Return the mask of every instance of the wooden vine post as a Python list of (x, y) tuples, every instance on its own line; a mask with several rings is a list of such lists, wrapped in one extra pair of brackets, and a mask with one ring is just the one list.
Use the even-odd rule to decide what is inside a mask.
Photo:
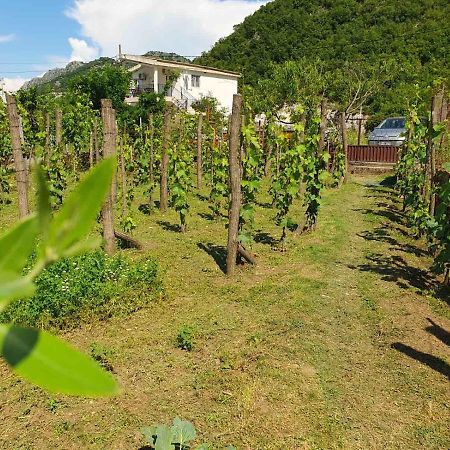
[(58, 149), (60, 148), (62, 141), (62, 111), (61, 109), (57, 109), (55, 113), (55, 144)]
[(92, 168), (94, 164), (94, 147), (93, 149), (94, 144), (94, 140), (93, 131), (91, 131), (90, 134), (89, 153), (89, 162), (90, 168)]
[(241, 201), (241, 172), (239, 156), (241, 144), (240, 138), (241, 136), (241, 123), (242, 97), (238, 94), (233, 95), (233, 106), (229, 134), (229, 171), (230, 191), (229, 220), (227, 254), (227, 262), (226, 269), (227, 275), (233, 275), (235, 271), (239, 243), (238, 238)]
[(28, 206), (27, 175), (27, 171), (22, 151), (21, 134), (21, 126), (15, 97), (7, 93), (6, 94), (7, 108), (8, 112), (12, 147), (15, 170), (15, 174), (17, 186), (18, 194), (19, 218), (22, 219), (29, 214)]
[(44, 166), (48, 166), (50, 158), (50, 116), (49, 112), (46, 112), (45, 117), (46, 125), (45, 129), (46, 135), (45, 134), (44, 154)]
[(122, 183), (121, 189), (122, 211), (122, 217), (124, 218), (128, 215), (127, 194), (127, 185), (126, 176), (125, 159), (124, 155), (125, 147), (125, 136), (121, 139), (120, 152), (120, 161), (121, 185)]
[[(106, 158), (116, 155), (117, 139), (117, 129), (115, 111), (112, 107), (112, 102), (108, 99), (101, 99), (101, 113), (103, 124), (103, 157)], [(113, 177), (111, 188), (107, 195), (102, 211), (103, 229), (103, 235), (105, 243), (105, 251), (110, 255), (115, 252), (115, 238), (114, 229), (113, 206), (113, 194), (115, 190), (116, 177)]]
[(93, 139), (94, 143), (95, 159), (95, 160), (97, 164), (100, 160), (100, 149), (98, 135), (98, 126), (97, 117), (94, 118), (93, 129)]
[(161, 166), (160, 189), (160, 209), (161, 213), (167, 212), (168, 208), (168, 172), (169, 160), (168, 149), (170, 137), (171, 119), (171, 108), (169, 105), (166, 109), (164, 116), (163, 139), (162, 147), (161, 152)]
[(203, 176), (202, 169), (202, 133), (203, 115), (201, 111), (199, 114), (198, 120), (197, 135), (197, 188), (201, 190), (202, 184), (202, 174)]
[(326, 145), (326, 139), (327, 117), (327, 102), (325, 98), (323, 98), (322, 97), (320, 109), (321, 107), (320, 128), (319, 153), (323, 153), (324, 152)]
[(431, 108), (431, 119), (429, 123), (427, 150), (427, 176), (426, 189), (430, 191), (426, 193), (426, 197), (429, 198), (429, 213), (433, 218), (435, 214), (436, 204), (435, 180), (436, 176), (436, 147), (433, 141), (433, 133), (434, 125), (446, 119), (444, 118), (441, 113), (444, 100), (444, 92), (442, 88), (432, 99)]
[(154, 142), (155, 128), (154, 123), (153, 114), (149, 114), (149, 129), (150, 137), (149, 135), (150, 140), (149, 153), (150, 151), (149, 160), (149, 183), (150, 187), (149, 192), (149, 209), (152, 210), (154, 206), (153, 198), (154, 178)]
[(340, 123), (342, 142), (342, 150), (344, 155), (345, 167), (345, 173), (343, 179), (344, 182), (346, 182), (348, 178), (349, 165), (348, 156), (348, 138), (347, 133), (346, 118), (346, 114), (344, 111), (340, 113)]

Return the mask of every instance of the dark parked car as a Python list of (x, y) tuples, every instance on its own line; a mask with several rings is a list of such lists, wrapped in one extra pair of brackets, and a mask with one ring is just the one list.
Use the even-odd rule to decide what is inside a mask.
[(405, 140), (406, 124), (406, 119), (403, 117), (397, 117), (395, 118), (388, 118), (386, 119), (370, 133), (368, 139), (369, 145), (390, 145), (399, 146), (403, 144)]

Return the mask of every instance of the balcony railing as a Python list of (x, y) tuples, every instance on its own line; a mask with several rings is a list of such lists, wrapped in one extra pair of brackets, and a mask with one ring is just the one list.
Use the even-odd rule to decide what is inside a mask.
[[(130, 91), (130, 96), (132, 97), (136, 97), (144, 93), (148, 93), (155, 92), (159, 94), (163, 94), (166, 86), (165, 84), (158, 84), (157, 89), (155, 91), (155, 87), (152, 83), (150, 86), (142, 88), (138, 87), (136, 88), (132, 88)], [(173, 87), (169, 88), (166, 94), (168, 96), (172, 96), (172, 93)]]

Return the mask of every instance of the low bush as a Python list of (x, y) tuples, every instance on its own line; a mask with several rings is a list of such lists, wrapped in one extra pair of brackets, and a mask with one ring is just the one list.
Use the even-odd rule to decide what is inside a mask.
[(66, 258), (50, 266), (41, 273), (36, 280), (37, 289), (33, 297), (21, 299), (13, 302), (0, 314), (0, 322), (13, 322), (17, 324), (45, 328), (65, 328), (72, 327), (83, 320), (89, 320), (93, 318), (106, 319), (112, 316), (129, 314), (144, 306), (162, 294), (162, 287), (158, 272), (157, 264), (152, 258), (134, 262), (121, 255), (110, 257), (99, 251), (72, 258)]
[(177, 335), (176, 340), (176, 344), (178, 348), (188, 351), (192, 351), (194, 347), (195, 330), (192, 326), (188, 325), (183, 325), (180, 329)]

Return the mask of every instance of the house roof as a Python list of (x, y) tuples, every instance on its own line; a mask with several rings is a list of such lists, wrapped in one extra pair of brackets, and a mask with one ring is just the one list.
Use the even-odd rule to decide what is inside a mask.
[(166, 68), (181, 69), (194, 70), (205, 73), (217, 74), (229, 76), (236, 78), (240, 78), (241, 74), (237, 72), (230, 71), (204, 66), (189, 63), (174, 61), (160, 59), (136, 55), (121, 54), (121, 61), (127, 61), (139, 64), (129, 70), (133, 72), (141, 67), (141, 64), (147, 65), (158, 66)]

